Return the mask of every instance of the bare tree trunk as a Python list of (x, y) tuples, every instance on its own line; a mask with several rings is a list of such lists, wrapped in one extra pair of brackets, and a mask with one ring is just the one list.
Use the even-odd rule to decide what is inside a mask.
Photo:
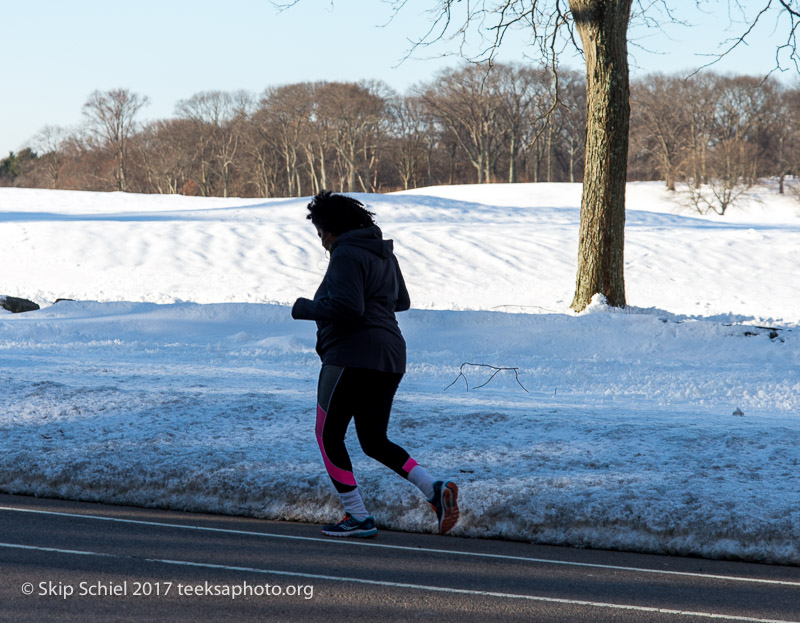
[(671, 170), (667, 170), (665, 183), (667, 190), (672, 191), (676, 191), (676, 182), (675, 177)]
[[(491, 161), (491, 157), (488, 144), (489, 140), (486, 140), (484, 146), (482, 150), (483, 176), (483, 183), (490, 183), (493, 181), (492, 176)], [(488, 132), (488, 128), (487, 130), (484, 132)]]
[(288, 196), (295, 196), (294, 193), (295, 168), (296, 164), (292, 162), (291, 153), (291, 146), (284, 140), (282, 146), (283, 153), (284, 165), (287, 182), (287, 186)]
[(670, 148), (662, 136), (660, 140), (662, 148), (662, 166), (664, 171), (666, 188), (671, 191), (676, 191), (676, 183), (675, 168), (671, 154)]
[(347, 156), (345, 159), (345, 165), (347, 173), (346, 183), (347, 192), (356, 192), (356, 182), (357, 178), (356, 171), (356, 166), (357, 158), (355, 142), (352, 142), (349, 146)]
[(625, 307), (624, 263), (625, 188), (627, 173), (627, 157), (630, 114), (627, 51), (627, 32), (632, 0), (570, 0), (570, 5), (583, 45), (586, 62), (587, 92), (587, 138), (581, 214), (576, 292), (571, 307), (577, 311), (583, 310), (597, 293), (604, 295), (610, 306)]
[(454, 185), (455, 158), (456, 152), (457, 147), (455, 143), (451, 143), (449, 151), (449, 174), (448, 185)]
[(427, 181), (426, 185), (430, 186), (433, 185), (433, 156), (434, 144), (431, 140), (428, 145), (428, 148), (426, 156), (427, 158), (426, 166)]
[(319, 159), (320, 165), (320, 189), (328, 189), (327, 180), (327, 170), (325, 158), (324, 146), (320, 145)]
[(508, 183), (516, 183), (516, 161), (517, 141), (516, 136), (512, 135), (510, 138), (509, 151), (509, 166)]
[(569, 178), (571, 183), (575, 183), (575, 155), (577, 150), (575, 146), (575, 139), (573, 135), (570, 135), (569, 140)]
[(306, 154), (312, 190), (312, 194), (316, 195), (318, 193), (323, 189), (320, 185), (316, 170), (314, 153), (313, 152), (313, 148), (306, 148)]

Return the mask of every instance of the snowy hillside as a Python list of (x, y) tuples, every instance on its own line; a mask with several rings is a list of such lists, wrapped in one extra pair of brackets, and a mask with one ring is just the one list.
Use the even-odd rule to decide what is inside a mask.
[[(434, 473), (458, 480), (465, 510), (454, 534), (800, 563), (800, 343), (796, 329), (800, 320), (800, 203), (764, 188), (724, 217), (699, 215), (679, 206), (661, 184), (629, 185), (626, 270), (629, 310), (621, 314), (597, 304), (579, 316), (569, 310), (575, 276), (580, 187), (569, 183), (431, 188), (387, 195), (361, 195), (395, 245), (411, 292), (413, 309), (399, 316), (409, 347), (409, 370), (398, 394), (390, 434)], [(43, 310), (19, 315), (0, 312), (0, 490), (321, 522), (339, 517), (338, 504), (324, 470), (313, 434), (317, 368), (313, 324), (290, 320), (288, 303), (315, 290), (328, 261), (305, 215), (305, 199), (245, 200), (0, 189), (0, 294), (33, 298)], [(368, 507), (383, 527), (431, 532), (434, 518), (414, 488), (362, 454), (352, 433), (349, 444)], [(490, 370), (468, 365), (458, 377), (462, 362), (518, 367), (521, 387), (511, 371), (502, 371), (483, 389)], [(56, 298), (78, 299), (51, 306)]]
[[(28, 297), (43, 305), (59, 298), (102, 301), (173, 302), (258, 302), (289, 303), (315, 289), (326, 261), (314, 230), (305, 219), (305, 199), (248, 200), (14, 189), (0, 189), (0, 225), (2, 234), (0, 294)], [(580, 196), (580, 184), (523, 184), (441, 187), (387, 195), (358, 195), (376, 211), (379, 224), (396, 243), (396, 249), (407, 275), (414, 307), (422, 309), (491, 309), (566, 312), (574, 292)], [(629, 305), (644, 308), (654, 307), (677, 314), (711, 316), (732, 314), (795, 323), (800, 319), (800, 289), (794, 287), (800, 244), (800, 202), (765, 189), (724, 217), (702, 217), (680, 206), (660, 182), (629, 185), (627, 218), (626, 277)]]

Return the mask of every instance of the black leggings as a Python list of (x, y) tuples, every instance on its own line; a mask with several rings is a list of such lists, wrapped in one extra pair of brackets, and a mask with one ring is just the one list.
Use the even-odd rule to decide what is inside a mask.
[(355, 420), (356, 429), (360, 444), (365, 454), (377, 460), (405, 478), (416, 463), (404, 449), (387, 439), (387, 428), (394, 396), (403, 375), (375, 370), (323, 365), (319, 378), (316, 435), (327, 471), (338, 493), (344, 493), (354, 490), (357, 484), (352, 471), (352, 465), (344, 441), (345, 435), (351, 419)]

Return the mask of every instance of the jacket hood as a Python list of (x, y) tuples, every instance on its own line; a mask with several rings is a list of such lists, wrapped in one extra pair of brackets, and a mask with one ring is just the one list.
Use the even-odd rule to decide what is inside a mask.
[(331, 253), (339, 246), (355, 246), (369, 251), (380, 257), (385, 258), (390, 257), (393, 251), (393, 244), (392, 240), (383, 240), (380, 228), (376, 225), (349, 231), (342, 234), (338, 237), (331, 247)]

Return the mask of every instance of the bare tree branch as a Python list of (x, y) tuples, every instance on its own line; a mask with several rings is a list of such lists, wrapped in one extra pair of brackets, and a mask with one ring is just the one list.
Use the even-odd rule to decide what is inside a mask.
[[(775, 61), (775, 66), (770, 70), (765, 78), (777, 71), (787, 71), (782, 60), (782, 55), (788, 53), (788, 59), (797, 71), (800, 72), (800, 49), (798, 51), (797, 36), (800, 25), (800, 6), (797, 6), (798, 0), (777, 0), (777, 6), (774, 0), (766, 0), (755, 16), (750, 18), (746, 17), (745, 8), (739, 0), (730, 0), (728, 4), (729, 12), (733, 4), (745, 18), (746, 28), (738, 35), (728, 39), (721, 44), (726, 47), (720, 52), (712, 54), (701, 54), (713, 59), (699, 68), (689, 77), (716, 64), (739, 47), (748, 45), (748, 40), (756, 28), (769, 13), (776, 13), (776, 29), (783, 17), (788, 19), (788, 29), (786, 33), (785, 42), (776, 46)], [(732, 24), (735, 20), (729, 13), (729, 19)], [(701, 8), (701, 1), (697, 0), (697, 7)]]
[(474, 386), (474, 389), (478, 389), (484, 387), (502, 371), (513, 371), (517, 382), (527, 394), (529, 392), (522, 384), (519, 378), (519, 367), (499, 367), (487, 364), (472, 363), (466, 362), (461, 364), (459, 374), (454, 381), (444, 388), (445, 391), (454, 385), (458, 380), (458, 379), (463, 377), (466, 385), (467, 391), (469, 391), (469, 385), (468, 380), (464, 372), (464, 367), (467, 366), (483, 367), (492, 369), (494, 371), (488, 379), (480, 385)]

